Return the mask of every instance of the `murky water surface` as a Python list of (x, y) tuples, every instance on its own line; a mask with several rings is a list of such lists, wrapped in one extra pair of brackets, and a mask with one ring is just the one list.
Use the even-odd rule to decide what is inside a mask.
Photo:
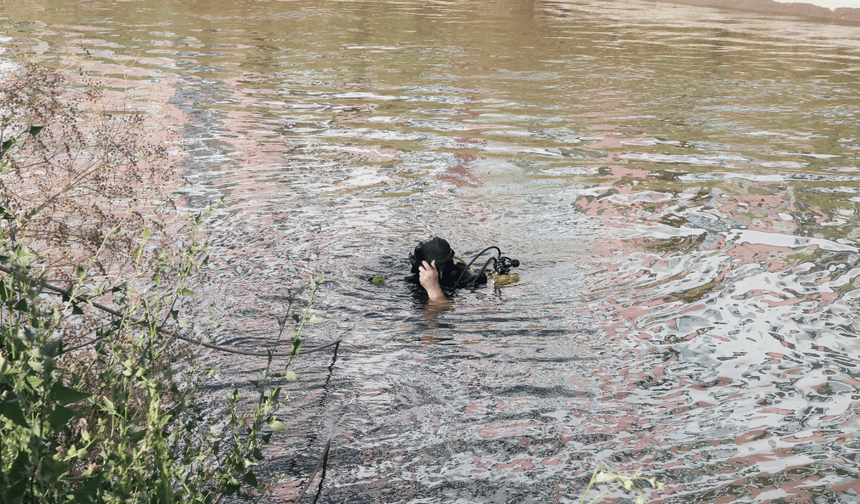
[[(600, 462), (657, 477), (668, 486), (657, 502), (859, 502), (860, 260), (860, 29), (649, 2), (609, 1), (386, 2), (382, 1), (28, 1), (2, 5), (2, 47), (21, 46), (50, 61), (80, 64), (105, 77), (180, 130), (183, 200), (195, 209), (224, 196), (228, 208), (212, 227), (219, 270), (201, 282), (201, 308), (214, 307), (219, 343), (258, 350), (273, 338), (288, 295), (321, 271), (327, 273), (315, 311), (333, 321), (307, 330), (307, 347), (346, 337), (337, 355), (313, 354), (298, 361), (289, 433), (281, 437), (265, 470), (285, 477), (269, 500), (293, 499), (329, 438), (333, 446), (317, 502), (578, 502), (586, 479)], [(452, 309), (431, 318), (402, 281), (408, 251), (431, 233), (445, 236), (465, 259), (492, 243), (522, 262), (518, 284), (460, 292)], [(253, 377), (261, 362), (217, 357), (225, 363), (224, 386)], [(381, 287), (366, 280), (377, 273), (390, 279)]]

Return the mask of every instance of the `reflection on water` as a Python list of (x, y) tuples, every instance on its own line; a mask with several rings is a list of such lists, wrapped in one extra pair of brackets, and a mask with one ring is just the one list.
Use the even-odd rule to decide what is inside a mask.
[[(860, 162), (860, 29), (649, 2), (543, 1), (449, 2), (176, 2), (35, 1), (4, 6), (0, 44), (24, 48), (55, 64), (84, 65), (181, 130), (184, 202), (192, 208), (225, 196), (228, 210), (212, 229), (220, 270), (201, 281), (201, 311), (214, 306), (218, 342), (256, 349), (270, 340), (289, 293), (323, 270), (328, 277), (316, 309), (336, 322), (310, 328), (309, 345), (349, 334), (336, 359), (315, 353), (298, 363), (304, 380), (292, 391), (295, 426), (273, 451), (266, 470), (286, 477), (271, 499), (293, 499), (328, 438), (334, 441), (319, 502), (576, 502), (593, 467), (601, 463), (656, 476), (668, 486), (663, 502), (857, 502), (860, 498), (858, 311)], [(428, 323), (403, 282), (408, 251), (429, 234), (444, 235), (464, 258), (493, 243), (523, 262), (518, 284), (458, 293), (454, 308)], [(226, 361), (225, 384), (246, 380), (261, 363)], [(390, 280), (380, 287), (366, 280), (378, 273)]]

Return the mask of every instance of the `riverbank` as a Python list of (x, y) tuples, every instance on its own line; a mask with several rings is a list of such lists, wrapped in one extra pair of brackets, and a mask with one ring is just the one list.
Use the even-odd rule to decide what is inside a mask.
[(860, 2), (852, 0), (814, 0), (807, 2), (795, 2), (768, 0), (664, 0), (668, 2), (697, 6), (748, 11), (759, 13), (801, 17), (831, 22), (856, 25), (860, 24)]

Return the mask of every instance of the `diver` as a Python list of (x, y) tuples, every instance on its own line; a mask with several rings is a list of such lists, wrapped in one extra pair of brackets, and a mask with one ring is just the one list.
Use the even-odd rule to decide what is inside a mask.
[(448, 300), (442, 288), (451, 289), (473, 285), (487, 284), (487, 275), (468, 271), (465, 264), (454, 260), (454, 252), (447, 241), (437, 236), (433, 236), (418, 244), (409, 257), (412, 264), (411, 276), (407, 277), (407, 281), (420, 284), (427, 293), (430, 304), (446, 303)]
[[(508, 275), (510, 268), (519, 266), (519, 260), (502, 257), (500, 249), (494, 246), (489, 247), (480, 252), (468, 265), (457, 257), (447, 241), (437, 236), (433, 236), (418, 244), (409, 257), (412, 265), (411, 274), (406, 280), (412, 283), (420, 284), (426, 291), (430, 304), (448, 304), (448, 299), (443, 291), (486, 284), (489, 276)], [(472, 270), (471, 265), (486, 252), (495, 248), (498, 252), (498, 257), (491, 257), (478, 272)], [(493, 269), (489, 270), (490, 261), (494, 263)]]

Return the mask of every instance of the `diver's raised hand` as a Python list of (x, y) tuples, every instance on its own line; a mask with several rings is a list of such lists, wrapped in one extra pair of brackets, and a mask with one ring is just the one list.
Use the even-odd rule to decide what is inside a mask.
[(419, 267), (419, 281), (423, 288), (427, 291), (430, 302), (435, 303), (446, 302), (448, 301), (441, 289), (439, 282), (439, 274), (435, 265), (435, 259), (429, 263), (426, 261), (422, 261), (422, 263)]

